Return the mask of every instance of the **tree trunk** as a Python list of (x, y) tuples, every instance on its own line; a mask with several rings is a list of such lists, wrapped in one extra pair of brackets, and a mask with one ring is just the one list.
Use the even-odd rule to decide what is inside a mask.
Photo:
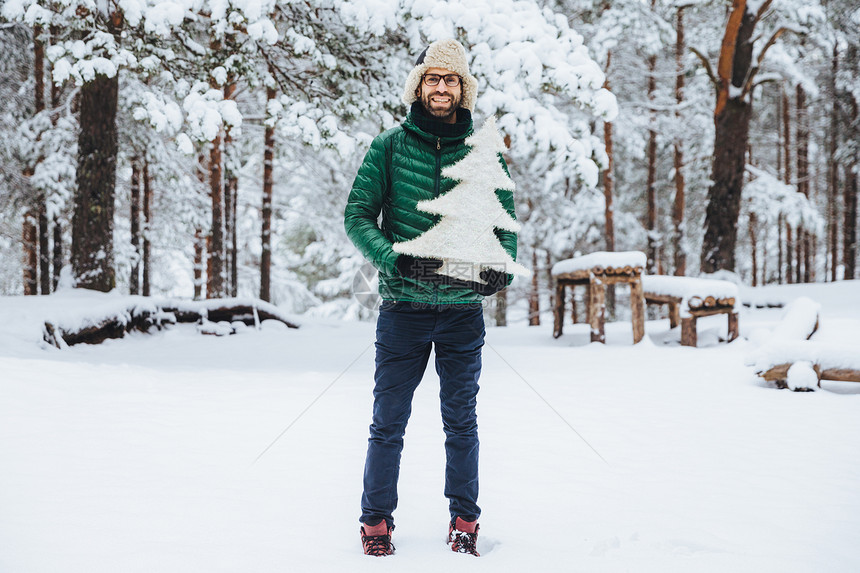
[(237, 244), (238, 246), (237, 219), (238, 179), (234, 170), (230, 170), (225, 181), (225, 204), (226, 218), (228, 222), (228, 237), (227, 244), (229, 267), (229, 275), (230, 295), (234, 297), (238, 296), (238, 261)]
[[(58, 288), (60, 276), (63, 265), (63, 236), (61, 223), (59, 214), (55, 212), (53, 216), (53, 254), (52, 252), (53, 276), (52, 287), (55, 292)], [(59, 112), (57, 111), (60, 105), (61, 88), (52, 79), (50, 82), (50, 96), (52, 113), (50, 117), (52, 126), (56, 128), (59, 118)], [(59, 28), (55, 26), (50, 26), (50, 36), (53, 44), (59, 36)]]
[[(40, 191), (38, 195), (38, 250), (39, 278), (41, 294), (46, 295), (51, 293), (51, 265), (49, 239), (49, 223), (47, 213), (47, 198), (44, 191)], [(35, 113), (39, 114), (45, 110), (45, 90), (44, 79), (45, 47), (42, 35), (42, 27), (37, 24), (34, 28), (34, 68), (35, 90)], [(39, 158), (40, 163), (43, 158)]]
[(777, 280), (777, 284), (783, 284), (784, 280), (783, 270), (784, 262), (783, 237), (784, 217), (781, 213), (778, 217), (778, 227), (777, 231), (778, 237), (777, 245), (778, 249)]
[[(683, 172), (684, 158), (681, 138), (675, 137), (673, 159), (675, 191), (672, 216), (673, 226), (672, 244), (673, 252), (674, 275), (683, 277), (686, 273), (685, 228), (685, 180)], [(680, 7), (677, 12), (676, 29), (676, 77), (675, 92), (677, 107), (675, 113), (676, 121), (680, 124), (681, 116), (681, 110), (684, 100), (685, 77), (683, 59), (686, 51), (685, 34), (683, 12), (684, 7)]]
[(539, 293), (538, 266), (537, 245), (532, 247), (532, 273), (531, 290), (529, 298), (529, 326), (536, 326), (540, 325), (540, 308)]
[[(273, 169), (275, 136), (275, 128), (267, 121), (264, 137), (264, 161), (263, 182), (262, 225), (261, 241), (262, 245), (261, 264), (261, 278), (260, 299), (266, 301), (271, 301), (271, 231), (273, 184)], [(267, 87), (267, 100), (271, 101), (277, 96), (274, 87)]]
[(798, 285), (803, 282), (803, 271), (802, 267), (803, 257), (803, 246), (806, 233), (802, 227), (798, 227), (796, 230), (796, 241), (795, 245), (796, 249), (796, 261), (795, 266), (796, 274), (795, 281)]
[(39, 276), (41, 294), (46, 295), (50, 294), (52, 289), (51, 272), (50, 233), (48, 216), (47, 215), (47, 202), (45, 193), (39, 193), (39, 199), (38, 230), (39, 256), (39, 265), (40, 269)]
[(777, 141), (776, 156), (776, 168), (777, 178), (784, 181), (783, 164), (783, 141), (784, 141), (782, 121), (782, 88), (777, 86), (776, 109), (776, 137)]
[[(608, 159), (606, 169), (602, 172), (605, 203), (605, 236), (606, 250), (611, 252), (615, 250), (614, 211), (613, 205), (614, 183), (614, 162), (613, 139), (613, 126), (612, 122), (604, 122), (604, 140), (605, 148)], [(611, 50), (607, 54), (607, 65), (605, 82), (603, 87), (608, 90), (610, 89), (610, 83), (608, 77), (609, 68), (611, 64)]]
[[(615, 251), (616, 247), (614, 224), (614, 164), (615, 166), (613, 139), (613, 122), (604, 122), (604, 141), (607, 158), (607, 167), (602, 173), (605, 203), (605, 238), (606, 250), (610, 252)], [(615, 317), (615, 308), (616, 302), (614, 285), (607, 288), (606, 303), (607, 311), (611, 317)], [(608, 50), (604, 85), (605, 89), (610, 90), (609, 74), (612, 52)], [(550, 278), (548, 282), (551, 292), (554, 292), (551, 274), (551, 267), (549, 267)], [(548, 263), (550, 255), (547, 251)], [(554, 308), (554, 303), (551, 303), (551, 308)]]
[(110, 78), (98, 74), (93, 80), (84, 84), (80, 91), (78, 158), (74, 212), (72, 224), (72, 243), (71, 260), (76, 286), (108, 292), (115, 287), (115, 278), (113, 264), (113, 224), (117, 145), (116, 120), (118, 88), (118, 76)]
[(140, 226), (140, 206), (141, 202), (140, 191), (140, 161), (136, 158), (132, 158), (131, 165), (132, 169), (131, 180), (131, 196), (130, 217), (131, 243), (133, 248), (131, 274), (129, 284), (129, 290), (130, 294), (135, 295), (139, 294), (141, 249), (140, 241), (141, 237)]
[[(647, 208), (647, 219), (646, 223), (647, 235), (647, 253), (648, 259), (647, 268), (649, 274), (658, 274), (657, 270), (659, 266), (658, 254), (657, 219), (656, 190), (656, 157), (657, 147), (656, 114), (653, 109), (656, 87), (656, 77), (655, 77), (657, 57), (653, 55), (648, 58), (648, 100), (651, 107), (649, 124), (650, 124), (647, 148), (647, 181), (646, 186)], [(654, 4), (652, 0), (652, 10)]]
[(702, 271), (712, 273), (720, 269), (735, 270), (735, 249), (737, 237), (737, 223), (740, 210), (740, 204), (751, 108), (749, 104), (739, 98), (729, 100), (721, 114), (715, 118), (715, 134), (714, 157), (711, 178), (713, 182), (708, 193), (708, 204), (706, 209), (705, 232), (702, 250)]
[(791, 141), (790, 101), (787, 92), (783, 89), (782, 98), (782, 112), (783, 134), (783, 155), (785, 171), (783, 181), (788, 185), (793, 184), (792, 177)]
[(786, 282), (791, 285), (794, 281), (793, 266), (793, 234), (791, 225), (786, 223)]
[[(752, 47), (751, 37), (758, 19), (755, 14), (747, 11), (745, 0), (734, 0), (722, 44), (718, 68), (719, 82), (714, 116), (715, 130), (714, 156), (711, 176), (712, 184), (709, 190), (701, 258), (701, 270), (709, 274), (721, 269), (734, 271), (738, 221), (751, 113), (748, 90), (751, 78), (747, 78), (752, 62)], [(772, 2), (765, 0), (760, 9), (766, 9)]]
[(22, 226), (23, 266), (23, 277), (24, 295), (30, 296), (38, 294), (38, 232), (32, 209), (24, 213), (24, 220)]
[(211, 214), (211, 226), (208, 244), (208, 271), (207, 298), (221, 298), (225, 295), (224, 280), (224, 209), (222, 165), (222, 138), (220, 134), (211, 142), (209, 168), (209, 174), (210, 196), (212, 209)]
[(204, 259), (205, 251), (205, 239), (202, 228), (195, 229), (194, 242), (194, 262), (193, 266), (194, 286), (194, 300), (201, 300), (203, 297), (203, 290), (204, 282), (203, 271), (205, 263)]
[[(809, 145), (809, 125), (805, 91), (799, 83), (796, 87), (796, 109), (797, 119), (796, 123), (797, 143), (797, 189), (808, 199), (810, 194), (809, 187), (810, 180), (808, 155)], [(805, 227), (801, 224), (797, 229), (797, 246), (796, 283), (803, 283), (810, 271), (805, 263), (808, 259), (808, 251), (810, 247), (809, 234)]]
[[(858, 192), (857, 172), (858, 166), (856, 160), (850, 162), (845, 169), (844, 204), (843, 244), (844, 280), (850, 280), (856, 278), (857, 236)], [(851, 103), (851, 124), (855, 134), (857, 130), (858, 120), (858, 107), (857, 102), (852, 96)]]
[(758, 286), (758, 264), (757, 223), (757, 218), (754, 212), (749, 214), (748, 229), (751, 247), (751, 259), (752, 267), (751, 271), (752, 277), (752, 286), (754, 287)]
[(838, 44), (834, 42), (831, 64), (831, 90), (830, 139), (828, 147), (828, 225), (832, 260), (831, 265), (831, 281), (837, 281), (837, 271), (840, 259), (839, 254), (839, 220), (838, 205), (839, 195), (839, 166), (836, 156), (839, 138), (839, 131), (838, 110), (839, 102), (836, 89), (836, 78), (838, 71)]
[(611, 252), (615, 250), (614, 213), (613, 201), (614, 183), (614, 157), (612, 135), (612, 129), (613, 127), (611, 122), (604, 122), (604, 139), (605, 147), (608, 159), (607, 167), (603, 172), (603, 182), (605, 202), (605, 238), (606, 250)]
[(52, 285), (54, 292), (58, 288), (60, 276), (63, 265), (63, 240), (61, 222), (60, 224), (59, 216), (55, 214), (53, 220), (53, 270), (54, 268)]
[[(225, 293), (229, 293), (233, 297), (237, 296), (237, 255), (236, 248), (237, 244), (236, 235), (236, 206), (238, 183), (238, 177), (236, 171), (236, 152), (230, 127), (225, 129), (224, 146), (224, 174), (225, 246), (226, 259), (225, 280)], [(236, 84), (232, 81), (228, 81), (224, 88), (224, 99), (231, 99), (236, 91)]]
[(142, 263), (143, 271), (143, 277), (142, 294), (145, 296), (151, 296), (150, 274), (151, 272), (151, 244), (150, 240), (151, 226), (151, 209), (152, 193), (151, 180), (148, 167), (148, 160), (144, 160), (142, 173), (143, 181), (143, 256)]

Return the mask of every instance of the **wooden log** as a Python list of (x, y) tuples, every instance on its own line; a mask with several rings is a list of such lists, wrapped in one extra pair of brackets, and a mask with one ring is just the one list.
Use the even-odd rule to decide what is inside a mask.
[(685, 346), (697, 347), (697, 343), (696, 316), (689, 316), (681, 318), (681, 344)]
[(646, 303), (651, 304), (669, 304), (673, 303), (677, 304), (681, 302), (682, 298), (670, 295), (660, 294), (649, 292), (645, 292), (644, 296)]
[(706, 308), (712, 308), (716, 306), (717, 305), (716, 298), (713, 296), (706, 296), (703, 303)]
[(791, 366), (791, 362), (782, 364), (776, 365), (765, 371), (756, 373), (761, 377), (770, 382), (786, 382), (788, 370)]
[(738, 313), (734, 312), (728, 312), (728, 342), (731, 342), (739, 337), (739, 328)]
[(591, 272), (595, 275), (600, 275), (605, 274), (605, 270), (603, 267), (599, 266), (594, 266), (596, 267), (593, 267)]
[(201, 307), (200, 311), (188, 310), (180, 311), (175, 308), (156, 308), (155, 311), (145, 309), (131, 308), (117, 316), (107, 317), (90, 326), (74, 331), (65, 331), (50, 322), (46, 322), (43, 331), (43, 340), (59, 348), (82, 343), (97, 344), (109, 339), (122, 338), (128, 332), (135, 330), (146, 332), (153, 326), (160, 328), (166, 323), (179, 322), (196, 322), (207, 318), (213, 322), (240, 320), (250, 325), (259, 325), (260, 321), (270, 319), (277, 320), (294, 329), (299, 326), (274, 313), (259, 309), (254, 305), (224, 305), (226, 306), (208, 310)]
[(821, 370), (819, 378), (821, 379), (835, 381), (860, 382), (860, 370), (837, 368), (828, 368)]
[(601, 281), (595, 280), (591, 285), (589, 289), (588, 320), (590, 327), (590, 340), (593, 342), (605, 343), (605, 333), (604, 329), (605, 313), (605, 289)]
[(704, 301), (698, 296), (693, 296), (688, 299), (688, 305), (691, 310), (695, 310), (703, 307)]
[(633, 340), (634, 344), (640, 342), (644, 337), (645, 331), (644, 327), (645, 317), (645, 303), (641, 280), (637, 280), (631, 282), (630, 291), (631, 316), (632, 324)]
[(633, 276), (633, 268), (629, 265), (627, 265), (623, 267), (623, 273), (628, 276)]
[(674, 329), (681, 324), (680, 307), (680, 303), (671, 301), (668, 303), (669, 313), (670, 328)]
[[(860, 370), (836, 368), (822, 368), (818, 363), (812, 366), (817, 373), (820, 380), (856, 382), (860, 382)], [(756, 373), (761, 377), (770, 382), (774, 382), (784, 388), (788, 375), (788, 371), (793, 363), (784, 363), (773, 366), (765, 371)]]

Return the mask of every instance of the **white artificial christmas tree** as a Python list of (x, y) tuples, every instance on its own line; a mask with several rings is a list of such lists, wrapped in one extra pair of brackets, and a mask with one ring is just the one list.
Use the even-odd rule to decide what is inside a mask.
[(392, 245), (395, 252), (416, 257), (440, 259), (444, 264), (435, 272), (459, 279), (485, 283), (479, 276), (481, 271), (488, 269), (529, 277), (532, 272), (515, 262), (502, 246), (494, 231), (495, 227), (516, 233), (521, 227), (508, 213), (500, 202), (495, 191), (499, 189), (514, 191), (515, 185), (499, 162), (499, 154), (505, 150), (504, 143), (495, 126), (495, 119), (491, 117), (484, 124), (481, 129), (465, 140), (471, 151), (459, 161), (443, 170), (441, 175), (458, 181), (457, 185), (444, 195), (416, 203), (419, 210), (441, 216), (440, 222), (417, 238)]

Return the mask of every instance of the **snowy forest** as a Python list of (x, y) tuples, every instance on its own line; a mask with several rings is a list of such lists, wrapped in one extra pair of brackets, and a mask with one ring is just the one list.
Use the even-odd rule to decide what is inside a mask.
[(345, 236), (342, 213), (352, 180), (373, 136), (401, 121), (408, 110), (399, 97), (416, 56), (432, 41), (451, 36), (466, 45), (472, 72), (480, 81), (475, 124), (493, 115), (505, 139), (520, 223), (519, 262), (534, 271), (532, 280), (517, 280), (506, 296), (539, 316), (552, 292), (551, 266), (560, 259), (600, 250), (639, 250), (648, 254), (648, 274), (699, 275), (731, 270), (747, 285), (837, 281), (857, 277), (857, 185), (860, 132), (860, 8), (850, 0), (491, 0), (114, 0), (0, 0), (0, 138), (0, 295), (49, 294), (61, 284), (100, 290), (194, 298), (255, 296), (296, 313), (353, 318), (371, 315), (352, 292), (364, 261)]

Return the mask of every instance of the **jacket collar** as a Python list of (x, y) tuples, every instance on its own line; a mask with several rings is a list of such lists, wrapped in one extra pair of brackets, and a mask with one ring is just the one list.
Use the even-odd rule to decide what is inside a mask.
[(409, 114), (403, 124), (404, 128), (415, 133), (424, 139), (434, 142), (438, 139), (445, 143), (463, 140), (473, 133), (473, 124), (470, 110), (460, 107), (457, 111), (457, 121), (453, 124), (443, 123), (427, 115), (420, 103), (417, 101), (412, 104)]

